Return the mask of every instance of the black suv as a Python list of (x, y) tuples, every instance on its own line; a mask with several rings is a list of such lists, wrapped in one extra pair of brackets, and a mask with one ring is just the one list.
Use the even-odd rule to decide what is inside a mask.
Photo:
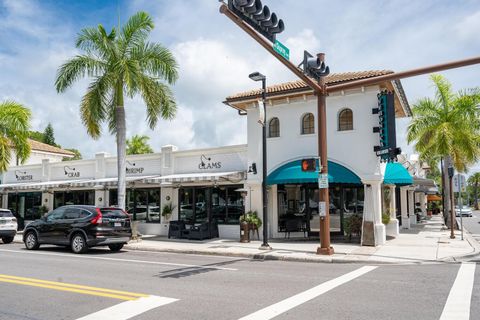
[(102, 208), (94, 206), (78, 205), (70, 205), (57, 208), (44, 217), (28, 224), (23, 233), (23, 242), (28, 250), (33, 250), (38, 249), (41, 244), (49, 244), (70, 246), (74, 253), (83, 253), (87, 251), (89, 247), (98, 246), (107, 246), (113, 251), (118, 251), (131, 239), (131, 232), (130, 219), (127, 213), (123, 210), (119, 208)]

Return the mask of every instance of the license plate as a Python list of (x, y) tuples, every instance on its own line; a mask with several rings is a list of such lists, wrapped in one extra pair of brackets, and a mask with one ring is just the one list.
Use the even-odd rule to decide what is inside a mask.
[(121, 227), (122, 226), (120, 222), (115, 222), (114, 225), (114, 227)]

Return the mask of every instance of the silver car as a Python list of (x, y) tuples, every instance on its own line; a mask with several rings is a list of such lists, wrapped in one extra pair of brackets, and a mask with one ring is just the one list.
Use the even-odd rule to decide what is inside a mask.
[(13, 242), (15, 236), (17, 231), (18, 226), (17, 224), (17, 220), (9, 209), (0, 209), (0, 237), (5, 244)]
[(464, 217), (472, 217), (472, 213), (473, 211), (471, 207), (465, 206), (463, 206), (460, 210), (459, 206), (455, 206), (455, 213), (457, 217), (463, 216)]

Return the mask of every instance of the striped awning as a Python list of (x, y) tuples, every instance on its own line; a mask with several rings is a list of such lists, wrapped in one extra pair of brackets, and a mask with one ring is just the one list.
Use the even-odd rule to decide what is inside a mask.
[(72, 187), (75, 183), (79, 183), (83, 181), (89, 181), (87, 180), (80, 180), (63, 180), (43, 182), (18, 183), (6, 184), (0, 184), (0, 190), (4, 191), (15, 190), (40, 190), (38, 191), (45, 190), (55, 188)]
[(144, 182), (149, 183), (172, 183), (191, 182), (214, 181), (219, 181), (223, 180), (237, 183), (245, 179), (245, 172), (241, 171), (234, 171), (232, 172), (225, 172), (203, 173), (197, 173), (179, 174), (163, 176), (159, 176), (145, 179)]
[[(118, 178), (116, 177), (112, 177), (114, 178), (105, 178), (82, 181), (77, 182), (72, 185), (74, 187), (89, 187), (102, 186), (106, 187), (113, 186), (117, 186), (118, 182)], [(157, 176), (155, 176), (149, 175), (151, 176), (127, 176), (126, 179), (127, 185), (128, 183), (137, 182), (142, 182), (146, 179), (149, 178), (153, 178)]]

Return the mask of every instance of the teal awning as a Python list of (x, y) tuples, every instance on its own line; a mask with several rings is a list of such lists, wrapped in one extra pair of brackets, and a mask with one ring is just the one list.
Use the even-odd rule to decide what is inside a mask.
[(384, 177), (384, 184), (394, 184), (398, 186), (402, 186), (409, 185), (413, 184), (413, 179), (406, 169), (399, 163), (392, 163), (388, 162), (386, 166)]
[[(318, 183), (318, 172), (305, 172), (301, 170), (301, 160), (296, 160), (283, 165), (272, 172), (267, 178), (267, 185), (282, 184), (293, 184), (314, 183)], [(329, 183), (350, 184), (362, 185), (360, 178), (350, 170), (341, 165), (331, 161), (328, 161), (328, 177)]]

